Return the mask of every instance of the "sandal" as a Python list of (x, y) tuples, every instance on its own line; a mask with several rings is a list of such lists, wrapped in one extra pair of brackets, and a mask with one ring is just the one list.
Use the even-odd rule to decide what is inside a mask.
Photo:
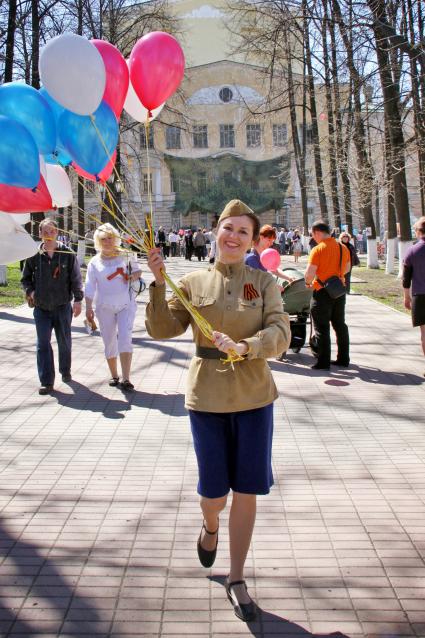
[(124, 380), (120, 385), (121, 389), (125, 391), (132, 392), (134, 389), (134, 385), (128, 380)]
[[(218, 528), (213, 532), (209, 531), (206, 527), (204, 521), (202, 527), (197, 543), (197, 547), (198, 557), (203, 567), (209, 568), (214, 564), (217, 552), (218, 540)], [(212, 550), (207, 550), (203, 548), (201, 544), (202, 530), (205, 530), (206, 534), (211, 535), (211, 536), (217, 534), (217, 539), (215, 548)]]
[(238, 603), (236, 598), (236, 603), (231, 593), (231, 589), (235, 586), (240, 585), (244, 585), (246, 592), (247, 590), (247, 586), (244, 580), (230, 582), (226, 581), (226, 585), (225, 585), (227, 596), (233, 607), (235, 615), (240, 619), (245, 622), (251, 622), (255, 620), (257, 616), (256, 606), (253, 600), (249, 603)]
[(119, 382), (119, 377), (112, 377), (109, 381), (109, 385), (110, 387), (114, 387), (118, 386)]

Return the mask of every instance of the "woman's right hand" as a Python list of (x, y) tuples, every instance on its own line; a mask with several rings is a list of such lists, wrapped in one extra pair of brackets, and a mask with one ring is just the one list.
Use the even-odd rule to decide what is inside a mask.
[(94, 310), (91, 308), (87, 308), (86, 311), (86, 317), (87, 321), (92, 322), (94, 321)]
[(165, 281), (161, 271), (165, 271), (165, 266), (161, 254), (161, 248), (154, 248), (148, 251), (148, 266), (155, 278), (155, 283), (158, 285), (164, 285)]

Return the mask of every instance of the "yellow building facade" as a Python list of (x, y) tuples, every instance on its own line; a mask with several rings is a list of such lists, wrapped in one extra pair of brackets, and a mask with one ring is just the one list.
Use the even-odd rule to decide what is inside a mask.
[(145, 132), (134, 129), (123, 141), (123, 163), (127, 162), (131, 185), (131, 199), (135, 208), (140, 208), (144, 215), (148, 210), (147, 191), (149, 182), (152, 188), (155, 225), (168, 227), (209, 226), (229, 198), (241, 197), (260, 214), (263, 222), (284, 225), (296, 224), (299, 218), (299, 206), (293, 205), (297, 198), (296, 176), (292, 160), (292, 148), (287, 109), (272, 115), (257, 115), (267, 98), (270, 78), (261, 66), (246, 63), (238, 53), (231, 52), (234, 46), (226, 26), (226, 2), (221, 0), (176, 0), (170, 4), (182, 26), (183, 34), (180, 39), (186, 57), (186, 74), (178, 95), (172, 98), (152, 127), (148, 168)]

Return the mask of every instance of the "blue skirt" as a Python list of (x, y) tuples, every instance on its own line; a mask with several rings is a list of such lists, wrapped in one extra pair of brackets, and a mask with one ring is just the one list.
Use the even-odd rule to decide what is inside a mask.
[(268, 494), (273, 483), (273, 478), (271, 462), (273, 427), (273, 403), (261, 408), (233, 413), (214, 413), (189, 410), (192, 433), (199, 471), (198, 494), (208, 498), (219, 498), (229, 493), (230, 489), (236, 492), (250, 494)]

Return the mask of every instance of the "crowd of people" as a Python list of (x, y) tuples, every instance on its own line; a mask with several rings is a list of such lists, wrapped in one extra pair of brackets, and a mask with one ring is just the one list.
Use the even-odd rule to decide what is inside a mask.
[[(148, 252), (148, 266), (153, 276), (146, 313), (146, 329), (153, 339), (168, 339), (184, 334), (190, 325), (196, 350), (189, 366), (185, 405), (188, 412), (199, 473), (198, 488), (202, 518), (201, 528), (196, 546), (200, 563), (208, 569), (216, 560), (221, 513), (225, 509), (229, 493), (233, 493), (229, 519), (230, 563), (226, 586), (227, 596), (237, 617), (246, 622), (256, 619), (257, 609), (247, 590), (244, 569), (256, 518), (256, 496), (269, 493), (273, 483), (271, 459), (273, 430), (273, 404), (278, 394), (267, 360), (287, 350), (291, 342), (291, 322), (282, 302), (281, 291), (273, 275), (292, 283), (292, 278), (278, 267), (273, 273), (267, 272), (261, 261), (262, 252), (276, 245), (287, 251), (288, 237), (269, 225), (262, 226), (253, 211), (240, 200), (232, 200), (225, 207), (215, 228), (208, 232), (202, 229), (165, 233), (163, 226), (155, 234), (156, 247)], [(135, 254), (121, 248), (122, 236), (110, 223), (99, 226), (93, 236), (95, 254), (88, 263), (84, 285), (76, 254), (58, 238), (58, 226), (53, 220), (47, 219), (40, 224), (41, 249), (35, 256), (26, 260), (21, 280), (28, 303), (33, 308), (37, 339), (37, 366), (40, 382), (39, 394), (50, 394), (53, 389), (56, 375), (50, 334), (55, 331), (59, 353), (59, 371), (64, 382), (71, 382), (71, 321), (81, 313), (84, 298), (87, 324), (92, 327), (98, 322), (111, 385), (131, 393), (132, 331), (137, 308), (134, 285), (140, 282), (141, 270)], [(305, 285), (312, 288), (310, 311), (314, 334), (311, 347), (316, 357), (313, 370), (329, 370), (331, 365), (345, 368), (350, 365), (349, 331), (345, 318), (346, 297), (349, 292), (351, 268), (359, 261), (351, 237), (346, 231), (336, 238), (328, 224), (319, 219), (312, 226), (310, 251), (304, 277)], [(420, 326), (423, 352), (425, 356), (425, 220), (424, 216), (414, 224), (418, 242), (405, 255), (403, 282), (405, 307), (411, 308), (413, 325)], [(167, 258), (182, 255), (189, 260), (195, 255), (199, 262), (208, 259), (214, 266), (199, 269), (184, 276), (178, 284), (185, 297), (214, 328), (212, 340), (208, 339), (178, 294), (167, 300), (164, 275)], [(294, 230), (290, 239), (295, 261), (302, 249), (301, 235)], [(330, 327), (336, 332), (337, 355), (331, 359)], [(234, 354), (238, 360), (230, 370), (227, 366), (225, 355)]]

